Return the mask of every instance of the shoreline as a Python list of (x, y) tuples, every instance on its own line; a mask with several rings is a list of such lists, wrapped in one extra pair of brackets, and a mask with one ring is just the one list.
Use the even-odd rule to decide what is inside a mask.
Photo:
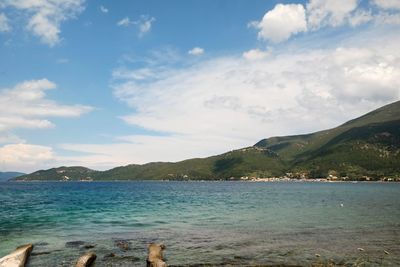
[[(95, 266), (100, 262), (100, 266), (112, 264), (118, 264), (118, 266), (136, 266), (141, 263), (147, 262), (147, 263), (159, 261), (168, 265), (149, 265), (152, 266), (187, 267), (220, 267), (224, 266), (235, 267), (301, 267), (309, 266), (316, 267), (330, 267), (349, 266), (349, 264), (355, 264), (363, 258), (358, 257), (354, 262), (346, 262), (342, 260), (334, 259), (325, 257), (317, 253), (313, 256), (316, 258), (305, 265), (300, 263), (293, 262), (287, 262), (285, 259), (280, 262), (268, 261), (268, 254), (264, 260), (259, 262), (247, 259), (248, 263), (245, 261), (240, 261), (241, 257), (235, 255), (231, 260), (209, 263), (168, 264), (170, 257), (164, 258), (165, 245), (161, 243), (151, 243), (147, 245), (147, 256), (145, 260), (143, 257), (137, 257), (129, 241), (124, 240), (120, 240), (114, 244), (120, 251), (112, 250), (107, 252), (103, 251), (96, 251), (97, 244), (88, 245), (82, 241), (75, 241), (67, 242), (66, 245), (71, 244), (77, 247), (75, 253), (71, 253), (68, 262), (60, 259), (60, 263), (69, 263), (76, 267), (86, 267)], [(34, 262), (38, 260), (38, 257), (45, 257), (53, 252), (60, 252), (60, 250), (41, 251), (39, 244), (28, 243), (17, 247), (5, 255), (0, 255), (0, 267), (17, 266), (30, 266)], [(382, 251), (387, 255), (391, 254), (385, 250)], [(363, 252), (363, 248), (357, 248), (357, 250)], [(39, 245), (39, 251), (34, 250)], [(52, 264), (55, 264), (53, 259)]]
[(155, 180), (151, 179), (137, 180), (94, 180), (90, 181), (86, 180), (67, 180), (69, 181), (61, 180), (13, 180), (0, 182), (1, 183), (26, 183), (33, 182), (38, 183), (42, 182), (44, 183), (48, 182), (71, 183), (85, 183), (108, 182), (232, 182), (255, 183), (311, 183), (399, 183), (400, 180), (368, 180), (328, 180), (323, 178), (311, 179), (302, 179), (268, 178), (255, 178), (257, 179), (240, 180), (242, 179), (232, 180), (217, 179), (209, 180), (175, 180), (165, 179)]

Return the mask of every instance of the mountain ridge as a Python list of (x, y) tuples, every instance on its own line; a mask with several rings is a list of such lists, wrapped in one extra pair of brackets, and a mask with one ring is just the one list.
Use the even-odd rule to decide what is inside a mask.
[(342, 124), (334, 128), (307, 134), (287, 136), (280, 136), (263, 139), (252, 146), (235, 150), (218, 155), (202, 158), (189, 159), (177, 162), (153, 162), (141, 165), (133, 164), (117, 167), (104, 171), (97, 171), (82, 167), (62, 167), (39, 171), (18, 177), (15, 180), (145, 180), (191, 180), (240, 179), (244, 177), (278, 177), (303, 178), (342, 177), (351, 180), (360, 180), (365, 179), (376, 180), (390, 177), (396, 179), (400, 177), (400, 101), (397, 101)]

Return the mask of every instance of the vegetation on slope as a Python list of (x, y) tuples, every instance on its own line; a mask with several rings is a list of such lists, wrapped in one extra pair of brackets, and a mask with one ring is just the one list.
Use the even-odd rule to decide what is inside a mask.
[(348, 177), (348, 179), (363, 179), (368, 176), (370, 180), (385, 177), (400, 177), (400, 100), (369, 113), (335, 128), (306, 135), (275, 137), (262, 140), (253, 146), (202, 159), (192, 159), (174, 163), (158, 162), (141, 165), (130, 165), (116, 168), (102, 172), (80, 167), (64, 167), (37, 172), (16, 178), (19, 180), (80, 180), (84, 179), (105, 180), (140, 180), (163, 179), (178, 180), (201, 179), (205, 180), (218, 179), (237, 179), (241, 177), (273, 177), (280, 176), (320, 178), (330, 175), (334, 177)]

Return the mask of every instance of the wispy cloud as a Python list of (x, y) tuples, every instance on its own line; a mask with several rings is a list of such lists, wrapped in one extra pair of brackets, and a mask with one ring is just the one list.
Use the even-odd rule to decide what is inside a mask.
[(307, 5), (308, 25), (312, 30), (318, 29), (325, 26), (332, 26), (334, 27), (342, 25), (347, 22), (347, 20), (350, 16), (352, 11), (356, 9), (359, 1), (355, 0), (338, 1), (336, 0), (311, 0)]
[(92, 107), (81, 105), (74, 105), (70, 106), (60, 104), (50, 99), (46, 98), (46, 90), (56, 89), (56, 84), (46, 79), (42, 79), (40, 80), (32, 80), (19, 83), (13, 87), (0, 90), (0, 132), (7, 131), (17, 128), (47, 128), (55, 126), (46, 118), (51, 117), (77, 117), (92, 110)]
[(197, 56), (204, 54), (204, 49), (200, 47), (195, 47), (193, 48), (187, 52), (189, 53), (187, 54)]
[(122, 26), (127, 27), (131, 25), (135, 25), (138, 29), (138, 35), (139, 37), (143, 37), (146, 33), (150, 32), (152, 28), (152, 24), (156, 21), (156, 19), (147, 15), (141, 15), (139, 19), (137, 20), (132, 20), (128, 17), (125, 17), (119, 21), (117, 23), (118, 26)]
[[(251, 50), (241, 55), (234, 55), (209, 59), (179, 67), (165, 63), (155, 64), (156, 60), (147, 60), (152, 63), (145, 67), (138, 68), (120, 67), (113, 72), (113, 87), (115, 96), (134, 110), (130, 113), (121, 117), (126, 123), (161, 133), (161, 135), (147, 136), (142, 135), (120, 136), (111, 144), (63, 144), (60, 148), (86, 154), (71, 158), (63, 157), (62, 161), (74, 164), (85, 164), (92, 167), (103, 169), (118, 165), (156, 161), (175, 161), (195, 157), (203, 157), (250, 145), (265, 137), (301, 133), (324, 129), (335, 126), (380, 106), (399, 99), (400, 95), (400, 54), (396, 44), (400, 42), (399, 29), (391, 32), (375, 29), (337, 42), (329, 48), (314, 50), (310, 49), (294, 52)], [(374, 37), (379, 34), (379, 40)]]
[(60, 35), (61, 31), (60, 27), (62, 22), (74, 18), (84, 10), (84, 0), (60, 0), (56, 1), (48, 0), (37, 1), (23, 0), (3, 0), (0, 7), (14, 8), (22, 13), (24, 17), (28, 17), (26, 28), (28, 30), (40, 38), (43, 43), (53, 46), (60, 42)]
[(141, 37), (145, 34), (151, 31), (152, 25), (156, 20), (154, 17), (150, 17), (145, 15), (144, 16), (140, 16), (142, 17), (136, 22), (139, 28), (139, 37)]
[(125, 27), (130, 25), (134, 23), (128, 18), (130, 17), (125, 17), (116, 23), (118, 24), (116, 25), (121, 26), (125, 26)]
[(102, 5), (100, 7), (100, 11), (103, 13), (108, 13), (109, 11), (107, 8)]
[(11, 30), (11, 28), (9, 24), (7, 16), (3, 13), (0, 13), (0, 32), (6, 32)]
[(32, 80), (21, 82), (11, 88), (0, 89), (0, 144), (6, 144), (0, 147), (0, 169), (28, 171), (33, 171), (39, 167), (49, 167), (57, 163), (56, 155), (51, 147), (39, 145), (31, 144), (17, 136), (14, 131), (18, 129), (40, 129), (51, 128), (55, 126), (50, 120), (50, 118), (57, 117), (78, 117), (94, 109), (90, 106), (78, 105), (64, 105), (50, 99), (46, 95), (46, 91), (56, 89), (56, 84), (46, 79), (40, 80)]
[(69, 59), (67, 58), (60, 58), (55, 61), (59, 64), (65, 64), (69, 62)]
[(373, 0), (374, 4), (381, 8), (386, 9), (395, 9), (400, 10), (400, 1), (396, 0)]
[(266, 58), (270, 53), (266, 51), (263, 51), (259, 49), (252, 49), (248, 51), (247, 51), (242, 54), (245, 59), (250, 60), (261, 60)]

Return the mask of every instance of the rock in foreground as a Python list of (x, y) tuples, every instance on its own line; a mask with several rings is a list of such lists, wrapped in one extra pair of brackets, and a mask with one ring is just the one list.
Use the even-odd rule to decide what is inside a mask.
[(151, 243), (148, 247), (147, 267), (167, 267), (167, 265), (164, 260), (163, 257), (163, 250), (165, 249), (165, 245), (161, 244)]
[(0, 267), (24, 267), (31, 252), (33, 248), (33, 244), (28, 244), (17, 247), (15, 251), (14, 251), (8, 255), (0, 259)]
[(87, 253), (85, 254), (79, 258), (75, 266), (76, 267), (87, 267), (91, 266), (94, 262), (97, 256), (93, 253)]

